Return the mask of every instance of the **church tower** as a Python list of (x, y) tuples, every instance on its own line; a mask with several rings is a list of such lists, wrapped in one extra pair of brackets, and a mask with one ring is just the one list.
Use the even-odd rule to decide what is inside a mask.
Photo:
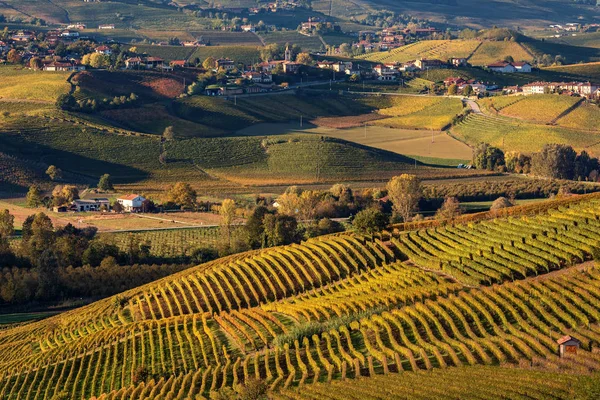
[(292, 53), (288, 45), (287, 47), (286, 45), (285, 56), (285, 61), (291, 62), (292, 60)]

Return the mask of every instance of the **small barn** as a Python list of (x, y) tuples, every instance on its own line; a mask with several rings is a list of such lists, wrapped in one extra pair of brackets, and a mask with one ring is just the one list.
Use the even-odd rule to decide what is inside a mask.
[(577, 339), (571, 336), (567, 335), (557, 340), (559, 347), (559, 354), (561, 358), (566, 354), (576, 354), (579, 349), (582, 343)]

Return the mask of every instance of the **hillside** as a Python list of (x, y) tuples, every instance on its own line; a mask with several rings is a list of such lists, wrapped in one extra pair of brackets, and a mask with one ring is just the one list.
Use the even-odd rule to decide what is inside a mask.
[[(502, 389), (544, 400), (549, 394), (564, 399), (600, 367), (600, 358), (594, 346), (598, 339), (600, 270), (588, 261), (596, 250), (600, 216), (598, 195), (585, 195), (507, 210), (511, 217), (494, 218), (493, 212), (460, 219), (454, 224), (409, 231), (405, 225), (372, 238), (350, 233), (312, 239), (301, 244), (244, 253), (212, 261), (69, 312), (42, 321), (0, 330), (0, 393), (6, 399), (67, 398), (137, 399), (220, 394), (227, 397), (232, 387), (259, 379), (278, 398), (316, 398), (325, 390), (365, 390), (374, 382), (384, 382), (399, 389), (421, 381), (418, 391), (428, 397), (438, 381), (457, 379), (448, 393), (457, 396), (480, 389), (489, 394)], [(578, 352), (561, 359), (556, 354), (556, 340), (569, 333), (583, 342)], [(496, 379), (484, 388), (467, 390), (466, 379), (488, 381), (491, 374), (498, 377), (520, 376), (509, 388)], [(552, 383), (534, 387), (532, 382), (552, 377)], [(357, 387), (354, 378), (371, 376)], [(374, 398), (383, 386), (364, 397)]]

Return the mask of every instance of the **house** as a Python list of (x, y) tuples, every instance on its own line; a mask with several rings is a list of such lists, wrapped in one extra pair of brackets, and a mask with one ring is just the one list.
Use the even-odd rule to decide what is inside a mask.
[(8, 50), (8, 46), (5, 42), (1, 41), (0, 42), (0, 52), (4, 52), (4, 51)]
[(143, 60), (139, 57), (133, 57), (125, 60), (126, 69), (130, 69), (137, 68), (141, 65), (142, 61)]
[(460, 57), (458, 58), (451, 58), (450, 62), (453, 66), (458, 67), (467, 66), (467, 58)]
[(43, 64), (43, 70), (48, 72), (67, 71), (82, 71), (86, 69), (86, 66), (78, 62), (66, 61), (44, 61)]
[(241, 75), (242, 78), (250, 80), (256, 83), (258, 83), (262, 82), (262, 78), (263, 74), (259, 72), (251, 71), (247, 72), (246, 72)]
[(103, 25), (99, 25), (98, 28), (100, 30), (111, 30), (115, 29), (115, 25), (113, 24), (101, 24)]
[(531, 73), (532, 71), (532, 65), (527, 62), (513, 62), (512, 64), (515, 68), (517, 72), (524, 73)]
[(577, 339), (571, 336), (567, 335), (568, 336), (564, 336), (557, 340), (559, 347), (559, 356), (562, 357), (566, 354), (576, 354), (582, 343)]
[(156, 57), (146, 57), (143, 61), (143, 63), (147, 69), (159, 68), (163, 66), (164, 61), (162, 58)]
[(274, 70), (278, 65), (282, 65), (284, 62), (283, 60), (280, 60), (276, 61), (270, 61), (261, 63), (258, 65), (260, 69), (264, 72), (270, 72)]
[(79, 38), (80, 34), (77, 30), (72, 30), (68, 29), (61, 32), (60, 36), (64, 38), (73, 39)]
[(235, 63), (234, 61), (228, 58), (223, 58), (225, 59), (220, 59), (216, 60), (216, 65), (217, 69), (219, 69), (223, 68), (224, 70), (228, 72), (236, 68)]
[(447, 87), (454, 84), (458, 86), (462, 85), (462, 84), (466, 83), (466, 80), (461, 77), (449, 77), (444, 80), (444, 81), (445, 86)]
[(94, 199), (80, 199), (74, 200), (71, 204), (71, 209), (78, 212), (97, 211), (104, 209), (109, 210), (110, 208), (110, 201), (106, 198), (98, 198)]
[(254, 25), (252, 24), (246, 24), (248, 25), (243, 25), (241, 26), (241, 30), (245, 32), (255, 32), (256, 30)]
[(557, 92), (569, 92), (569, 94), (575, 94), (590, 99), (594, 99), (598, 98), (598, 90), (600, 89), (600, 85), (592, 82), (534, 82), (523, 86), (523, 95), (531, 95)]
[(111, 55), (112, 53), (112, 49), (109, 47), (105, 45), (101, 45), (101, 46), (96, 47), (95, 52), (100, 54), (107, 55)]
[(290, 61), (285, 61), (283, 64), (283, 69), (284, 73), (294, 73), (299, 69), (302, 64), (297, 63)]
[(308, 22), (303, 22), (301, 25), (302, 30), (312, 30), (313, 28), (317, 28), (317, 27), (320, 22), (317, 20), (313, 21), (311, 17), (310, 19), (309, 17)]
[(82, 23), (75, 23), (73, 24), (69, 24), (67, 27), (67, 29), (75, 29), (82, 30), (86, 29), (86, 25)]
[(414, 72), (418, 70), (419, 68), (415, 65), (415, 61), (411, 61), (409, 62), (403, 63), (398, 67), (399, 71), (404, 72)]
[(488, 69), (493, 72), (504, 73), (513, 73), (517, 72), (517, 68), (511, 63), (506, 61), (500, 61), (487, 65)]
[(428, 36), (439, 32), (437, 28), (430, 27), (428, 28), (417, 28), (414, 33), (415, 33), (415, 36), (420, 37)]
[(391, 81), (395, 80), (398, 74), (397, 70), (391, 69), (381, 64), (379, 64), (373, 68), (373, 71), (378, 80), (383, 81)]
[(33, 40), (35, 37), (34, 33), (31, 31), (20, 31), (10, 37), (12, 40), (18, 42), (25, 42)]
[(143, 204), (146, 199), (140, 195), (134, 194), (129, 194), (131, 195), (124, 196), (117, 199), (117, 202), (123, 206), (124, 211), (131, 212), (138, 212), (142, 210)]
[(185, 68), (187, 65), (187, 61), (185, 60), (174, 60), (169, 63), (170, 67), (175, 68)]
[(181, 43), (184, 47), (196, 47), (205, 46), (205, 44), (204, 44), (199, 41), (185, 41)]
[(439, 69), (448, 67), (447, 66), (447, 64), (440, 60), (436, 59), (419, 59), (414, 62), (414, 65), (421, 70)]
[(524, 85), (522, 88), (523, 94), (525, 95), (542, 94), (546, 93), (546, 88), (550, 87), (550, 83), (548, 82), (535, 82)]

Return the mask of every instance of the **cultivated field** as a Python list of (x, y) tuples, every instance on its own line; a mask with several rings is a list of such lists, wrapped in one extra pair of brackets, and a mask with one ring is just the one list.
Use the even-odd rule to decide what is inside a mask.
[(508, 56), (512, 56), (515, 61), (532, 61), (533, 57), (525, 50), (521, 44), (516, 42), (494, 41), (484, 41), (481, 45), (468, 60), (469, 63), (473, 65), (486, 65), (503, 59)]
[[(300, 244), (238, 254), (195, 267), (81, 308), (40, 321), (0, 331), (0, 341), (5, 348), (0, 356), (0, 392), (8, 399), (52, 398), (59, 394), (65, 398), (138, 399), (160, 396), (213, 397), (252, 379), (262, 381), (272, 397), (280, 399), (336, 398), (359, 392), (360, 398), (389, 397), (387, 393), (405, 394), (407, 389), (426, 398), (435, 393), (451, 398), (481, 393), (482, 397), (522, 395), (535, 399), (570, 398), (600, 365), (600, 355), (594, 346), (600, 336), (599, 269), (590, 261), (600, 228), (600, 197), (596, 194), (515, 207), (506, 212), (512, 217), (495, 217), (493, 213), (464, 217), (448, 225), (412, 230), (401, 224), (394, 231), (367, 237), (350, 233), (312, 239)], [(567, 333), (582, 341), (577, 353), (558, 358), (556, 341)], [(473, 388), (472, 381), (490, 383)]]
[(419, 100), (419, 98), (401, 96), (403, 99), (400, 104), (393, 107), (380, 110), (381, 114), (390, 116), (390, 118), (374, 121), (373, 125), (404, 129), (422, 129), (441, 130), (447, 128), (452, 122), (453, 118), (464, 111), (462, 103), (459, 99), (439, 98), (434, 98), (431, 100)]
[(374, 52), (361, 57), (366, 60), (377, 62), (405, 62), (423, 58), (430, 58), (439, 59), (445, 61), (453, 57), (469, 57), (476, 48), (480, 45), (480, 41), (470, 40), (428, 40), (414, 43), (395, 49), (384, 52)]
[(560, 116), (582, 100), (578, 97), (573, 97), (553, 95), (534, 95), (527, 96), (523, 99), (506, 107), (502, 107), (500, 113), (506, 116), (543, 123), (549, 123), (553, 122)]
[(596, 131), (600, 130), (600, 108), (592, 104), (582, 104), (573, 111), (557, 121), (557, 125), (584, 130), (592, 130)]
[(547, 143), (569, 144), (579, 151), (585, 149), (599, 155), (591, 146), (600, 142), (600, 136), (581, 129), (573, 129), (557, 126), (543, 125), (505, 117), (493, 117), (478, 115), (469, 115), (466, 120), (450, 129), (453, 135), (473, 146), (481, 142), (485, 142), (502, 148), (507, 151), (516, 150), (514, 151), (532, 152), (539, 151)]

